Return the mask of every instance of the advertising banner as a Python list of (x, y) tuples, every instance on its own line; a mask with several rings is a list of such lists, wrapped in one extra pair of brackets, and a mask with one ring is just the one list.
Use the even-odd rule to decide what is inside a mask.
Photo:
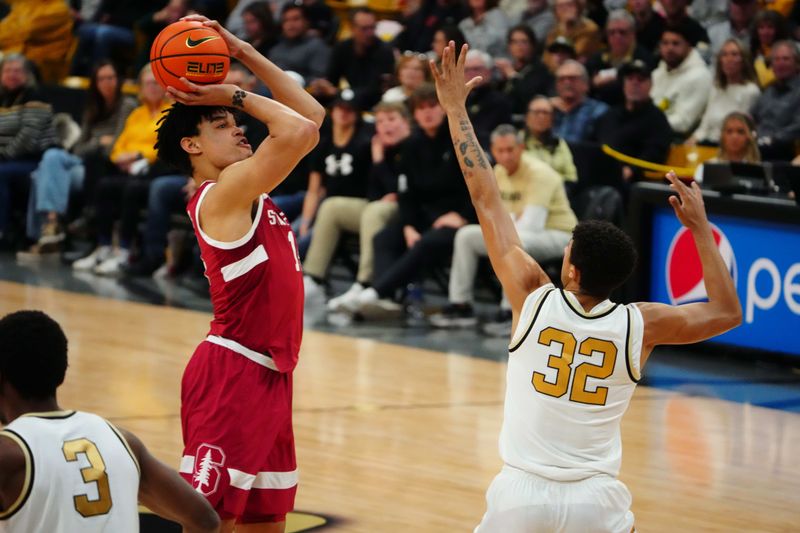
[[(794, 226), (734, 217), (712, 215), (710, 219), (717, 245), (736, 285), (743, 312), (743, 324), (714, 340), (729, 344), (786, 353), (800, 356), (800, 231)], [(681, 304), (707, 300), (700, 261), (690, 232), (679, 223), (671, 209), (658, 208), (653, 211), (650, 289), (650, 300), (673, 304)]]

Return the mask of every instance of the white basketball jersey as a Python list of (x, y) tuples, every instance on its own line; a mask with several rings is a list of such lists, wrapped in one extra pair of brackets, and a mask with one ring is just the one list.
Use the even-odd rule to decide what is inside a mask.
[(21, 495), (6, 511), (0, 514), (0, 531), (15, 532), (81, 533), (106, 532), (123, 533), (139, 531), (138, 505), (139, 465), (124, 438), (108, 421), (94, 414), (71, 411), (60, 411), (49, 413), (34, 413), (23, 415), (12, 422), (0, 433), (18, 443), (26, 456), (27, 472)]
[(622, 451), (619, 423), (628, 406), (640, 374), (640, 357), (644, 321), (637, 307), (614, 304), (606, 299), (587, 314), (573, 294), (548, 284), (531, 293), (525, 301), (518, 326), (510, 344), (503, 426), (499, 443), (501, 457), (506, 464), (556, 481), (578, 481), (601, 473), (616, 477), (619, 471)]

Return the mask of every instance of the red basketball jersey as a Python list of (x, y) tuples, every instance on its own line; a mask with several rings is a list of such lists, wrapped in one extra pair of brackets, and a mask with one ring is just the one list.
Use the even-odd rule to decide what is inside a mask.
[(216, 183), (208, 180), (199, 187), (187, 207), (199, 245), (206, 276), (209, 281), (214, 317), (211, 323), (210, 335), (233, 341), (252, 351), (272, 357), (279, 372), (292, 371), (296, 365), (302, 336), (304, 295), (301, 265), (298, 255), (295, 237), (285, 216), (266, 194), (262, 195), (257, 207), (250, 230), (236, 242), (220, 242), (209, 237), (199, 226), (199, 209), (205, 195)]

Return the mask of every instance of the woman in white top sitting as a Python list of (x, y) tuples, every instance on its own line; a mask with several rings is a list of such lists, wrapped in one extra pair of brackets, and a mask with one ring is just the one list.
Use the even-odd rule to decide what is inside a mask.
[[(732, 112), (724, 118), (719, 137), (721, 141), (717, 155), (705, 162), (711, 163), (726, 162), (749, 163), (761, 163), (761, 158), (757, 143), (754, 120), (748, 115), (740, 112)], [(703, 180), (703, 165), (701, 164), (695, 171), (694, 179), (700, 184)]]
[(381, 101), (385, 103), (404, 103), (414, 90), (423, 83), (430, 80), (430, 70), (428, 66), (428, 57), (424, 54), (414, 52), (406, 51), (400, 57), (397, 63), (396, 72), (396, 79), (399, 85), (389, 88), (382, 96)]
[(706, 109), (699, 126), (692, 136), (693, 142), (708, 144), (719, 144), (722, 123), (726, 116), (735, 111), (746, 113), (750, 110), (760, 93), (756, 80), (756, 76), (747, 50), (741, 42), (732, 38), (726, 41), (721, 48), (716, 60), (714, 81)]

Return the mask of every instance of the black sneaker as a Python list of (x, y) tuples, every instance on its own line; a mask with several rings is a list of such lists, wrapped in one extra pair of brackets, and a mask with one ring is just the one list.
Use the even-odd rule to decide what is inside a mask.
[(441, 328), (467, 328), (476, 326), (478, 321), (470, 303), (463, 304), (449, 303), (443, 308), (441, 312), (430, 316), (430, 322), (434, 327)]
[(484, 334), (491, 337), (505, 337), (510, 338), (511, 334), (512, 320), (512, 314), (511, 310), (500, 309), (493, 320), (484, 324), (481, 329)]
[(147, 256), (140, 256), (139, 260), (121, 266), (121, 269), (124, 275), (132, 277), (147, 277), (152, 276), (155, 271), (159, 269), (164, 262), (160, 259)]

